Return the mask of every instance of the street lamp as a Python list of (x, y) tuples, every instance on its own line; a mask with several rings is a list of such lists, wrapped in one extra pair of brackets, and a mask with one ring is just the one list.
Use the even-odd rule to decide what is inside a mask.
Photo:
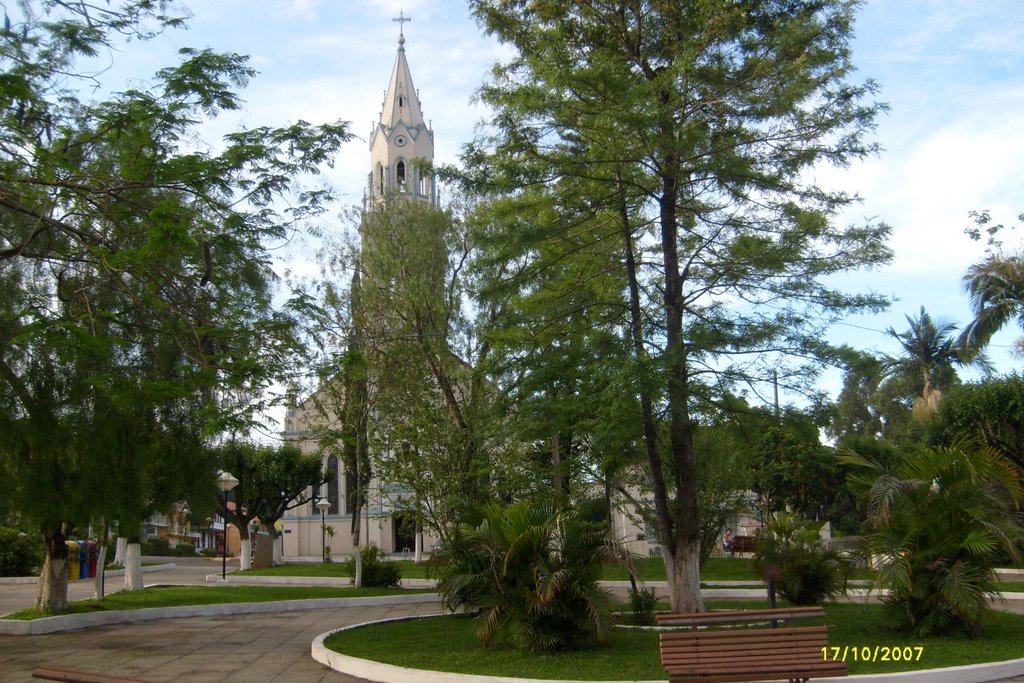
[(223, 519), (223, 535), (222, 546), (223, 550), (222, 569), (222, 580), (226, 580), (227, 537), (227, 521), (228, 515), (227, 496), (228, 492), (238, 485), (239, 481), (232, 475), (225, 471), (221, 471), (217, 480), (218, 486), (223, 494), (223, 508), (224, 512)]
[(330, 506), (330, 502), (325, 498), (320, 498), (314, 506), (321, 512), (322, 549), (322, 562), (326, 564), (326, 532), (325, 515), (326, 511)]

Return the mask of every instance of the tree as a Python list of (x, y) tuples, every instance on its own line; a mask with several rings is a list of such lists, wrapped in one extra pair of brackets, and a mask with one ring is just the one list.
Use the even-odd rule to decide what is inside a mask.
[(876, 477), (867, 495), (868, 507), (867, 553), (881, 562), (875, 586), (887, 591), (883, 599), (892, 612), (895, 625), (920, 636), (958, 632), (973, 636), (980, 634), (984, 615), (990, 610), (989, 600), (998, 594), (994, 567), (1005, 552), (1018, 558), (1022, 532), (1019, 520), (1019, 509), (1024, 492), (1019, 471), (998, 452), (971, 441), (958, 441), (952, 445), (907, 455), (895, 469), (888, 473), (870, 460), (852, 455), (845, 460), (860, 470), (862, 475), (872, 474)]
[[(964, 329), (959, 338), (960, 345), (967, 348), (979, 349), (988, 344), (994, 334), (1014, 319), (1024, 329), (1024, 253), (1002, 254), (988, 254), (984, 260), (970, 267), (964, 277), (964, 286), (970, 297), (974, 318)], [(1018, 340), (1018, 349), (1022, 344)]]
[[(698, 517), (694, 413), (709, 408), (714, 397), (740, 383), (756, 390), (778, 372), (783, 384), (796, 388), (813, 372), (814, 360), (831, 352), (820, 340), (826, 323), (851, 312), (876, 310), (884, 303), (876, 296), (848, 296), (823, 283), (828, 275), (887, 260), (884, 226), (837, 228), (830, 219), (855, 198), (805, 181), (816, 164), (846, 164), (875, 150), (864, 138), (881, 106), (868, 102), (874, 84), (851, 84), (848, 43), (856, 4), (849, 2), (750, 2), (656, 3), (640, 0), (594, 3), (478, 0), (470, 5), (485, 29), (515, 51), (510, 61), (497, 65), (479, 97), (495, 110), (494, 127), (464, 154), (468, 182), (493, 196), (481, 228), (503, 281), (490, 282), (490, 300), (537, 303), (533, 310), (545, 313), (544, 301), (570, 296), (592, 273), (615, 275), (615, 285), (601, 301), (580, 303), (621, 340), (617, 358), (628, 360), (629, 397), (620, 404), (642, 429), (636, 443), (648, 470), (657, 532), (667, 566), (673, 611), (699, 611), (700, 526)], [(559, 290), (537, 287), (553, 269), (564, 271)]]
[[(501, 464), (494, 457), (493, 388), (488, 384), (483, 370), (491, 347), (477, 338), (474, 320), (467, 315), (466, 263), (470, 254), (466, 227), (451, 208), (444, 209), (396, 199), (385, 209), (364, 215), (360, 261), (365, 276), (361, 279), (359, 320), (369, 369), (369, 381), (375, 385), (376, 396), (370, 430), (380, 456), (376, 467), (381, 477), (413, 493), (409, 511), (442, 536), (459, 522), (450, 503), (480, 505), (491, 498), (491, 482), (501, 475)], [(476, 314), (486, 318), (486, 309)]]
[(251, 442), (231, 440), (215, 449), (222, 468), (238, 478), (238, 484), (232, 491), (234, 510), (227, 510), (226, 520), (238, 527), (241, 540), (241, 569), (250, 569), (251, 547), (250, 527), (255, 520), (265, 527), (273, 540), (279, 537), (274, 525), (285, 512), (308, 502), (310, 487), (318, 487), (327, 481), (317, 455), (304, 455), (298, 447), (292, 444), (260, 445)]
[[(75, 525), (115, 511), (129, 522), (144, 510), (152, 490), (126, 483), (112, 501), (97, 500), (87, 487), (119, 467), (119, 456), (148, 462), (163, 433), (187, 428), (180, 442), (193, 444), (223, 430), (246, 428), (262, 391), (295, 347), (288, 317), (273, 313), (266, 241), (282, 238), (322, 209), (331, 194), (321, 187), (294, 194), (295, 182), (324, 163), (349, 133), (342, 123), (314, 127), (303, 122), (281, 129), (261, 128), (230, 133), (217, 153), (194, 150), (197, 123), (240, 105), (236, 92), (253, 74), (243, 57), (183, 48), (179, 65), (160, 70), (147, 90), (127, 90), (95, 104), (84, 101), (76, 87), (99, 78), (81, 73), (76, 61), (130, 38), (144, 39), (183, 23), (172, 2), (128, 1), (115, 5), (54, 1), (21, 4), (14, 16), (6, 15), (0, 43), (0, 272), (0, 427), (8, 437), (0, 445), (0, 468), (15, 479), (10, 487), (18, 508), (40, 530), (47, 550), (36, 607), (59, 612), (66, 604), (65, 539)], [(129, 418), (147, 421), (137, 451), (103, 448), (102, 439), (125, 428)], [(274, 208), (277, 197), (297, 194), (286, 216)], [(178, 485), (168, 480), (159, 485), (166, 491)]]
[(481, 523), (474, 527), (465, 524), (442, 546), (441, 555), (450, 565), (438, 587), (447, 607), (475, 612), (474, 629), (479, 640), (486, 646), (504, 633), (514, 646), (533, 651), (555, 651), (578, 648), (607, 639), (611, 629), (610, 593), (598, 585), (602, 564), (611, 554), (602, 532), (574, 511), (567, 509), (556, 511), (553, 506), (520, 502), (505, 508), (492, 502), (484, 511)]
[(986, 358), (979, 354), (967, 355), (957, 344), (953, 334), (957, 328), (953, 323), (941, 321), (937, 322), (922, 307), (918, 319), (906, 316), (909, 326), (907, 331), (898, 334), (892, 327), (886, 332), (901, 344), (904, 353), (900, 356), (890, 356), (885, 363), (889, 374), (899, 379), (913, 379), (920, 392), (913, 405), (914, 418), (922, 423), (927, 422), (936, 413), (944, 391), (958, 381), (954, 367), (972, 365), (985, 369), (990, 368)]
[(1000, 452), (1024, 471), (1024, 379), (1015, 373), (1005, 377), (988, 379), (955, 387), (945, 397), (931, 426), (931, 439), (934, 444), (947, 445), (970, 438), (976, 439), (987, 446)]

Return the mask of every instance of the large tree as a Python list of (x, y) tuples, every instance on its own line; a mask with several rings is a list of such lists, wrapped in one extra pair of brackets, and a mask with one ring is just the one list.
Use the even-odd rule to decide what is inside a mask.
[[(615, 356), (629, 360), (628, 398), (609, 408), (632, 411), (653, 494), (654, 522), (666, 562), (674, 611), (699, 610), (699, 536), (694, 415), (711, 409), (711, 399), (738, 382), (760, 391), (776, 371), (784, 386), (799, 387), (816, 357), (828, 354), (821, 331), (836, 317), (878, 309), (879, 297), (847, 295), (828, 285), (828, 275), (887, 260), (886, 229), (880, 226), (841, 228), (832, 223), (836, 212), (856, 198), (813, 182), (814, 170), (822, 164), (844, 165), (875, 150), (865, 138), (880, 107), (870, 100), (874, 85), (852, 83), (849, 44), (856, 2), (715, 0), (697, 3), (669, 3), (635, 0), (571, 3), (537, 0), (477, 0), (470, 5), (484, 28), (512, 49), (512, 58), (497, 65), (479, 97), (496, 112), (490, 134), (465, 152), (471, 181), (495, 196), (484, 234), (504, 277), (489, 290), (496, 299), (559, 298), (590, 276), (615, 275), (617, 285), (602, 301), (580, 304), (598, 306), (623, 345)], [(591, 259), (592, 270), (567, 273), (560, 290), (540, 286), (549, 269), (574, 268), (575, 254)]]
[[(330, 193), (317, 188), (299, 193), (285, 215), (275, 209), (277, 199), (292, 192), (295, 182), (321, 165), (349, 134), (342, 123), (316, 127), (300, 122), (283, 129), (258, 128), (228, 134), (216, 152), (197, 149), (198, 123), (240, 105), (236, 92), (254, 73), (242, 56), (183, 48), (180, 64), (160, 70), (146, 88), (116, 92), (103, 102), (87, 102), (81, 92), (100, 77), (84, 75), (78, 62), (127, 39), (146, 38), (183, 21), (173, 3), (144, 0), (97, 4), (49, 0), (23, 3), (6, 15), (0, 43), (0, 344), (0, 425), (6, 436), (0, 446), (0, 469), (16, 478), (8, 488), (26, 518), (40, 530), (48, 550), (36, 606), (58, 612), (66, 603), (65, 538), (73, 527), (99, 515), (119, 514), (131, 521), (143, 512), (154, 489), (132, 484), (130, 476), (115, 499), (92, 496), (88, 487), (112, 469), (149, 461), (171, 429), (186, 429), (179, 442), (184, 449), (222, 429), (244, 429), (262, 390), (293, 348), (290, 320), (271, 311), (272, 279), (266, 247), (320, 209)], [(147, 428), (106, 450), (102, 439), (136, 420)], [(155, 482), (164, 494), (174, 488), (173, 482)]]

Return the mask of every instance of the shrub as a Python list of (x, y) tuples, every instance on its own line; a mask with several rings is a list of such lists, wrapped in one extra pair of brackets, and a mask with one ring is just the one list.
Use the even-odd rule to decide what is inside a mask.
[(10, 527), (0, 527), (0, 576), (9, 577), (31, 576), (35, 574), (43, 562), (43, 550), (42, 543), (35, 537)]
[(631, 622), (636, 625), (651, 625), (655, 624), (654, 609), (657, 603), (656, 589), (650, 587), (636, 588), (629, 588), (631, 611)]
[(755, 547), (755, 568), (762, 573), (772, 564), (778, 569), (779, 576), (776, 580), (776, 588), (781, 595), (792, 603), (798, 605), (818, 605), (844, 591), (850, 568), (838, 553), (828, 550), (821, 544), (819, 536), (821, 524), (802, 520), (796, 515), (780, 512), (759, 534)]
[(956, 633), (978, 636), (991, 599), (998, 597), (995, 567), (1005, 552), (1018, 560), (1022, 533), (1019, 510), (1024, 491), (1018, 469), (997, 451), (972, 441), (959, 441), (951, 446), (908, 454), (898, 466), (888, 471), (870, 460), (849, 455), (846, 461), (878, 474), (868, 493), (868, 516), (865, 552), (879, 564), (876, 586), (886, 591), (883, 601), (889, 606), (895, 625), (920, 636)]
[(513, 646), (532, 651), (555, 651), (578, 647), (606, 639), (611, 628), (611, 606), (609, 593), (598, 586), (602, 561), (608, 556), (604, 533), (572, 511), (555, 511), (543, 505), (520, 503), (507, 507), (492, 504), (484, 510), (482, 523), (475, 527), (463, 526), (440, 548), (440, 559), (449, 566), (438, 588), (448, 608), (478, 612), (473, 624), (477, 637), (485, 646), (500, 634), (506, 635)]
[[(386, 554), (374, 545), (360, 547), (360, 552), (362, 567), (362, 586), (367, 587), (394, 587), (399, 585), (401, 578), (401, 570), (397, 564), (389, 560)], [(350, 574), (355, 576), (355, 562), (354, 558), (346, 561), (346, 567)]]

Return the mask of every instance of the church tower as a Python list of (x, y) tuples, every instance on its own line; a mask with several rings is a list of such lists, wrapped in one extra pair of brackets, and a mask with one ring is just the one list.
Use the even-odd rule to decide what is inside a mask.
[(403, 24), (410, 19), (399, 13), (400, 32), (396, 58), (379, 117), (370, 136), (371, 168), (369, 180), (369, 210), (382, 209), (388, 199), (395, 197), (410, 198), (434, 206), (437, 201), (436, 189), (433, 178), (418, 166), (423, 162), (431, 164), (434, 158), (433, 132), (425, 122), (418, 93), (415, 89), (405, 53)]

